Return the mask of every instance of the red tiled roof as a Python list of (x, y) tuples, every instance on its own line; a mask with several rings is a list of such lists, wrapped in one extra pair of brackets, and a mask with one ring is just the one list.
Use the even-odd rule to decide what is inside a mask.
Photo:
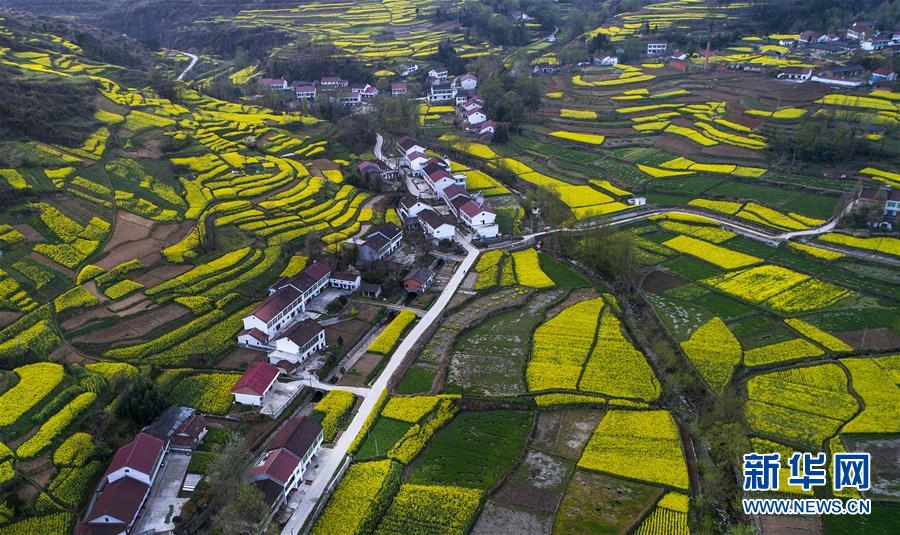
[(279, 313), (303, 295), (297, 289), (290, 286), (284, 286), (258, 304), (251, 313), (254, 316), (265, 322), (271, 321)]
[(451, 203), (456, 211), (459, 211), (461, 208), (463, 206), (469, 202), (471, 202), (471, 198), (467, 196), (461, 196), (451, 200)]
[(399, 206), (407, 209), (411, 208), (416, 204), (420, 202), (418, 198), (411, 195), (406, 195), (401, 198), (398, 204)]
[(307, 318), (298, 322), (287, 331), (282, 337), (289, 339), (301, 347), (314, 338), (324, 329), (317, 321)]
[(132, 441), (117, 450), (106, 472), (107, 475), (124, 467), (144, 474), (151, 475), (159, 456), (165, 447), (164, 441), (142, 432), (137, 434)]
[(407, 151), (416, 146), (422, 146), (414, 139), (408, 136), (403, 136), (397, 140), (397, 144), (406, 151)]
[(407, 84), (403, 82), (393, 82), (395, 83), (391, 83), (391, 88), (392, 90), (401, 89), (407, 89)]
[(464, 213), (471, 218), (477, 215), (482, 212), (490, 212), (490, 210), (484, 207), (473, 201), (470, 201), (465, 204), (461, 206), (460, 210)]
[(148, 485), (134, 479), (125, 477), (107, 484), (85, 517), (86, 522), (90, 522), (107, 515), (120, 521), (128, 527), (132, 524), (149, 489)]
[(436, 212), (432, 210), (424, 210), (417, 215), (418, 219), (431, 228), (436, 229), (447, 222), (441, 215)]
[(257, 464), (251, 468), (251, 475), (262, 475), (279, 483), (284, 486), (290, 478), (294, 471), (301, 461), (296, 455), (285, 449), (280, 449), (266, 452)]
[(443, 190), (443, 195), (448, 199), (452, 199), (458, 196), (462, 195), (466, 195), (468, 192), (464, 187), (457, 184), (452, 184), (454, 185), (449, 186)]
[(259, 341), (263, 343), (267, 342), (267, 338), (265, 334), (257, 328), (253, 328), (242, 331), (239, 336), (248, 335)]
[(257, 362), (250, 367), (240, 378), (231, 390), (232, 393), (241, 394), (262, 395), (271, 384), (276, 380), (280, 370), (267, 362)]
[(304, 273), (314, 280), (318, 281), (329, 276), (331, 269), (327, 264), (319, 261), (314, 261), (301, 272)]
[(287, 421), (271, 441), (268, 447), (270, 449), (284, 448), (301, 458), (306, 454), (309, 449), (316, 441), (319, 435), (322, 431), (322, 426), (317, 420), (303, 416), (301, 416)]
[(452, 180), (454, 179), (445, 169), (440, 169), (428, 174), (429, 179), (433, 184), (445, 178)]

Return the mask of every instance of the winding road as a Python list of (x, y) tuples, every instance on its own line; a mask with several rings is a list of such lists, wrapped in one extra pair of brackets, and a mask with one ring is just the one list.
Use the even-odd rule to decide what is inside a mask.
[(365, 389), (325, 385), (317, 381), (308, 383), (313, 387), (328, 390), (347, 390), (361, 396), (363, 400), (354, 418), (333, 447), (320, 449), (317, 473), (312, 485), (305, 487), (299, 505), (283, 528), (282, 535), (294, 535), (301, 532), (305, 523), (341, 465), (352, 443), (376, 407), (379, 399), (387, 387), (390, 379), (424, 334), (442, 315), (444, 310), (474, 264), (479, 254), (479, 250), (468, 242), (463, 235), (457, 234), (456, 239), (466, 250), (466, 255), (435, 302), (394, 351), (384, 369), (370, 388)]
[(177, 51), (179, 53), (189, 57), (191, 60), (190, 64), (186, 67), (184, 71), (177, 77), (176, 81), (182, 81), (185, 77), (195, 66), (199, 60), (198, 56), (187, 52)]

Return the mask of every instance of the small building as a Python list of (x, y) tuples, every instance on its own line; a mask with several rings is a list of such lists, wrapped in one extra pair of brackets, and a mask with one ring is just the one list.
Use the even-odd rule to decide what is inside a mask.
[(166, 442), (148, 434), (142, 432), (137, 434), (133, 440), (116, 451), (91, 500), (83, 520), (76, 525), (75, 531), (76, 535), (86, 535), (130, 532), (146, 500), (164, 459), (167, 448)]
[(193, 408), (188, 407), (170, 406), (150, 424), (141, 431), (167, 443), (170, 451), (187, 453), (193, 451), (200, 443), (206, 434), (208, 429), (205, 418)]
[(391, 96), (402, 96), (408, 94), (408, 85), (404, 82), (394, 82), (390, 84), (391, 92)]
[(646, 205), (646, 198), (644, 197), (631, 197), (626, 200), (627, 204), (634, 206), (642, 206)]
[(304, 361), (315, 352), (322, 350), (326, 347), (325, 330), (317, 321), (308, 318), (296, 323), (281, 336), (275, 340), (275, 350), (270, 353), (268, 357), (271, 364), (275, 365), (281, 362), (285, 361), (291, 364), (298, 364)]
[(287, 80), (283, 78), (261, 78), (257, 81), (257, 85), (262, 89), (270, 91), (286, 91), (290, 89), (289, 85)]
[(880, 33), (864, 40), (860, 44), (860, 49), (871, 52), (882, 50), (891, 46), (891, 35)]
[(813, 74), (812, 68), (790, 66), (783, 69), (776, 75), (777, 79), (798, 83), (802, 83), (810, 80)]
[(438, 80), (447, 80), (449, 73), (446, 67), (438, 64), (431, 66), (427, 72), (427, 75)]
[(415, 293), (422, 294), (430, 287), (434, 279), (434, 273), (428, 268), (421, 267), (411, 271), (403, 280), (404, 289), (409, 293)]
[(361, 278), (359, 274), (346, 272), (336, 272), (331, 275), (330, 282), (331, 287), (351, 292), (354, 292), (359, 289), (361, 282)]
[(487, 137), (492, 138), (496, 132), (496, 124), (493, 120), (488, 120), (478, 125), (478, 137)]
[(451, 224), (442, 216), (433, 210), (427, 209), (419, 213), (418, 218), (424, 233), (432, 240), (438, 242), (444, 240), (452, 240), (455, 234), (455, 227)]
[(897, 73), (890, 71), (884, 67), (880, 67), (873, 72), (869, 80), (870, 84), (873, 84), (881, 82), (893, 82), (897, 80)]
[(400, 247), (402, 239), (402, 230), (393, 223), (388, 222), (378, 226), (368, 234), (363, 244), (360, 246), (358, 251), (360, 260), (364, 262), (374, 262), (382, 259), (395, 251)]
[(349, 81), (336, 76), (325, 76), (320, 79), (319, 85), (325, 88), (341, 88), (348, 87)]
[(419, 70), (419, 66), (414, 63), (406, 63), (400, 65), (398, 70), (401, 76), (409, 76), (415, 73)]
[(900, 189), (895, 189), (889, 186), (884, 186), (880, 188), (862, 188), (857, 198), (857, 202), (870, 205), (883, 202), (882, 213), (884, 218), (894, 220), (900, 213)]
[(379, 90), (373, 86), (369, 84), (359, 84), (351, 87), (351, 92), (359, 94), (361, 100), (372, 100), (379, 94)]
[(303, 480), (303, 475), (320, 449), (324, 439), (323, 429), (320, 423), (304, 415), (287, 421), (275, 436), (250, 470), (250, 482), (260, 490), (271, 509), (277, 510), (284, 504), (289, 494), (298, 487)]
[(605, 54), (601, 55), (594, 56), (593, 62), (597, 65), (602, 66), (614, 66), (618, 64), (620, 59), (616, 56)]
[(454, 88), (458, 90), (460, 89), (470, 91), (476, 89), (478, 84), (478, 79), (473, 73), (467, 73), (462, 75), (455, 78), (453, 82)]
[(360, 105), (362, 101), (362, 95), (360, 92), (348, 91), (343, 91), (337, 95), (337, 99), (340, 105), (351, 107)]
[(442, 190), (447, 187), (455, 184), (455, 179), (449, 172), (443, 169), (438, 169), (426, 175), (426, 181), (435, 194), (439, 195)]
[(300, 100), (312, 101), (316, 99), (317, 91), (316, 86), (310, 83), (298, 82), (294, 87), (295, 94), (297, 99)]
[(664, 41), (649, 41), (646, 46), (646, 55), (657, 56), (665, 54), (667, 49), (668, 43)]
[(479, 109), (475, 109), (470, 111), (465, 112), (465, 118), (468, 125), (478, 125), (486, 121), (487, 117), (485, 113)]
[(846, 31), (846, 37), (851, 40), (864, 40), (867, 34), (870, 34), (874, 31), (875, 27), (874, 23), (866, 21), (857, 21)]
[(397, 209), (398, 213), (404, 220), (416, 218), (421, 211), (430, 209), (429, 205), (425, 204), (417, 197), (410, 195), (406, 195), (399, 201)]
[(362, 295), (365, 297), (375, 299), (380, 297), (382, 293), (382, 288), (380, 284), (368, 283), (362, 283), (360, 290)]
[(332, 268), (323, 262), (315, 261), (294, 277), (279, 280), (269, 288), (270, 295), (261, 302), (243, 319), (244, 329), (239, 335), (238, 342), (247, 347), (266, 347), (273, 337), (288, 326), (300, 313), (305, 312), (308, 302), (328, 286)]
[(422, 145), (416, 140), (408, 136), (402, 136), (397, 141), (397, 145), (400, 151), (406, 156), (416, 152), (420, 153), (424, 153), (426, 147)]
[(454, 99), (456, 91), (449, 82), (441, 81), (431, 86), (427, 95), (427, 99), (430, 104), (447, 102)]
[(243, 405), (262, 406), (267, 396), (272, 390), (282, 370), (267, 362), (256, 362), (248, 368), (232, 388), (231, 391), (234, 397), (234, 401)]
[(800, 33), (798, 39), (799, 43), (807, 44), (810, 43), (817, 42), (821, 35), (817, 32), (809, 30)]

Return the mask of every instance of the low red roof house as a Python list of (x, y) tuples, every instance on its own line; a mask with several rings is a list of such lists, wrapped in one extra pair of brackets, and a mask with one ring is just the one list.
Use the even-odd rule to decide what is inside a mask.
[(236, 402), (247, 405), (262, 406), (266, 395), (270, 392), (282, 370), (271, 364), (266, 362), (257, 362), (252, 365), (240, 378), (231, 390)]

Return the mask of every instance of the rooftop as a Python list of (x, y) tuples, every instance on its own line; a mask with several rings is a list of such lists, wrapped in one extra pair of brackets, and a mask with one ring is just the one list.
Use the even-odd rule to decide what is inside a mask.
[(266, 362), (256, 362), (247, 369), (230, 391), (236, 394), (262, 395), (266, 390), (277, 378), (280, 372), (278, 368)]

